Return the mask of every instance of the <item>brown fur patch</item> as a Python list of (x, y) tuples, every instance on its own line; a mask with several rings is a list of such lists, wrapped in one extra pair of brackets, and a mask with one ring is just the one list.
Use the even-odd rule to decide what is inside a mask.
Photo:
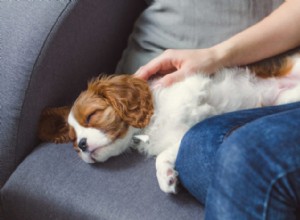
[(66, 107), (52, 108), (47, 108), (42, 111), (40, 118), (38, 132), (38, 136), (40, 140), (49, 142), (60, 143), (66, 143), (71, 141), (69, 133), (69, 126), (67, 122), (67, 118), (70, 111), (70, 107), (68, 106), (64, 106)]
[(249, 66), (249, 69), (257, 75), (263, 78), (274, 77), (280, 77), (284, 76), (288, 74), (292, 68), (294, 64), (291, 58), (285, 57), (287, 58), (276, 59), (264, 60), (260, 62)]
[(286, 75), (290, 73), (290, 71), (293, 67), (294, 63), (292, 57), (292, 55), (299, 54), (299, 48), (295, 49), (287, 52), (258, 62), (248, 65), (248, 68), (258, 76), (263, 77), (261, 78), (276, 77), (281, 77)]
[(140, 128), (144, 127), (148, 124), (153, 113), (153, 105), (151, 92), (146, 82), (127, 75), (122, 75), (120, 76), (96, 78), (90, 82), (86, 91), (80, 94), (73, 106), (72, 111), (77, 121), (83, 126), (97, 128), (105, 133), (113, 140), (124, 136), (128, 129), (129, 125)]
[(76, 120), (77, 120), (79, 124), (85, 127), (91, 127), (96, 128), (104, 132), (113, 140), (118, 139), (116, 138), (122, 137), (127, 133), (128, 125), (121, 120), (121, 119), (106, 100), (97, 96), (93, 91), (88, 90), (80, 94), (80, 95), (75, 102), (73, 106), (72, 111)]

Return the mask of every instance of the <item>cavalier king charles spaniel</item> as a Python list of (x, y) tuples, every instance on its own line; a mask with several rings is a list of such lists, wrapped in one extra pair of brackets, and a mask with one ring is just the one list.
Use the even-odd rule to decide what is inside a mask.
[(161, 190), (167, 193), (176, 193), (178, 182), (177, 173), (174, 166), (181, 140), (186, 132), (195, 124), (209, 117), (237, 110), (276, 105), (300, 101), (300, 54), (279, 58), (277, 62), (262, 63), (245, 68), (223, 69), (211, 76), (199, 73), (188, 77), (184, 80), (166, 88), (151, 86), (151, 82), (147, 82), (129, 75), (107, 76), (98, 77), (89, 82), (87, 90), (82, 92), (71, 107), (65, 107), (45, 109), (42, 113), (39, 128), (39, 138), (44, 141), (48, 141), (57, 143), (72, 142), (80, 157), (87, 163), (103, 162), (111, 157), (119, 155), (132, 146), (141, 152), (151, 156), (156, 156), (157, 179)]

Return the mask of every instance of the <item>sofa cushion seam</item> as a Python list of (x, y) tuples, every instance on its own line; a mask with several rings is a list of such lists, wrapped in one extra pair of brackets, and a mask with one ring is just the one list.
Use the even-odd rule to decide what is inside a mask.
[(68, 0), (68, 2), (61, 12), (60, 12), (52, 26), (49, 31), (40, 49), (37, 57), (32, 68), (32, 69), (28, 82), (27, 87), (25, 90), (24, 98), (22, 102), (19, 120), (18, 121), (17, 129), (16, 140), (14, 148), (14, 162), (13, 166), (15, 170), (15, 168), (17, 164), (17, 154), (16, 156), (19, 141), (19, 137), (20, 129), (21, 119), (24, 114), (24, 109), (25, 101), (32, 79), (36, 66), (39, 60), (46, 45), (51, 34), (58, 23), (60, 19), (67, 9), (72, 1), (73, 0)]

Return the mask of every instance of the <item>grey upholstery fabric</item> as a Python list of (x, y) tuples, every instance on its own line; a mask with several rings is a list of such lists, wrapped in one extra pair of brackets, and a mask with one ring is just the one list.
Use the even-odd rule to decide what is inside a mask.
[(0, 85), (1, 90), (0, 95), (0, 143), (0, 189), (13, 169), (15, 161), (15, 149), (16, 145), (19, 120), (25, 94), (31, 75), (34, 64), (47, 37), (51, 29), (59, 16), (65, 9), (70, 1), (66, 0), (52, 2), (48, 1), (39, 1), (34, 4), (28, 1), (11, 1), (5, 0), (0, 2), (0, 33), (1, 31), (0, 44), (0, 72), (1, 76)]
[(187, 192), (183, 190), (177, 195), (168, 195), (160, 191), (159, 187), (156, 180), (155, 169), (155, 163), (153, 159), (148, 159), (134, 152), (127, 153), (118, 157), (112, 158), (106, 162), (101, 164), (91, 165), (84, 163), (76, 154), (71, 145), (63, 145), (43, 144), (26, 158), (12, 175), (2, 190), (2, 197), (6, 219), (18, 220), (29, 219), (57, 220), (62, 219), (83, 220), (97, 219), (114, 220), (161, 220), (170, 219), (174, 220), (191, 219), (202, 219), (203, 215), (203, 210), (198, 202), (192, 198)]
[(121, 52), (125, 47), (135, 19), (146, 5), (142, 0), (129, 0), (93, 1), (85, 0), (71, 1), (67, 0), (49, 1), (17, 1), (5, 0), (0, 2), (1, 53), (0, 66), (1, 82), (0, 103), (1, 118), (0, 129), (0, 189), (8, 177), (20, 162), (37, 144), (36, 133), (39, 115), (44, 106), (57, 106), (70, 104), (86, 85), (87, 79), (104, 72), (109, 73), (113, 72), (117, 62), (121, 56)]
[(134, 30), (130, 38), (128, 46), (124, 53), (116, 71), (121, 72), (132, 73), (153, 58), (160, 54), (163, 50), (171, 48), (176, 49), (203, 48), (211, 46), (224, 40), (236, 33), (257, 22), (267, 15), (284, 0), (238, 0), (240, 1), (232, 0), (155, 0), (142, 14), (136, 23)]
[[(36, 128), (40, 112), (44, 106), (57, 106), (70, 104), (86, 84), (87, 79), (102, 72), (112, 72), (124, 48), (133, 23), (140, 11), (146, 6), (142, 0), (120, 0), (92, 1), (88, 0), (24, 1), (1, 0), (0, 5), (0, 118), (0, 188), (14, 169), (19, 166), (1, 190), (1, 202), (7, 219), (165, 219), (201, 219), (203, 214), (200, 205), (184, 191), (176, 196), (166, 195), (159, 190), (155, 176), (155, 168), (153, 159), (147, 159), (134, 153), (111, 159), (107, 163), (95, 165), (87, 165), (78, 158), (70, 145), (58, 145), (44, 144), (32, 152), (37, 143)], [(167, 48), (194, 48), (207, 47), (224, 39), (257, 21), (279, 4), (280, 0), (261, 1), (257, 0), (226, 1), (210, 0), (203, 1), (193, 0), (154, 0), (151, 5), (138, 20), (118, 70), (124, 73), (130, 73)], [(218, 17), (210, 16), (218, 13)]]

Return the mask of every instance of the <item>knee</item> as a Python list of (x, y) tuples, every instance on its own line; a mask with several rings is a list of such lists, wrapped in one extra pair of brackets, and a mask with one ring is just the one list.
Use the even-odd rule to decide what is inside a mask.
[(220, 145), (223, 139), (219, 133), (217, 127), (218, 123), (213, 120), (208, 119), (193, 126), (184, 136), (181, 141), (179, 151), (177, 157), (176, 163), (176, 167), (179, 169), (183, 168), (184, 169), (187, 165), (192, 163), (196, 160), (201, 161), (205, 158), (202, 157), (210, 157), (215, 154), (217, 149), (216, 145)]
[(206, 151), (210, 149), (211, 149), (211, 144), (209, 140), (209, 138), (207, 138), (210, 129), (208, 128), (208, 124), (203, 122), (197, 124), (190, 129), (184, 136), (181, 141), (179, 151), (177, 156), (176, 165), (177, 169), (185, 169), (189, 164), (193, 163), (193, 160), (199, 160), (201, 161), (203, 156), (207, 155)]
[(282, 159), (279, 159), (275, 152), (278, 151), (279, 146), (272, 145), (265, 139), (266, 135), (263, 131), (259, 133), (254, 129), (248, 129), (244, 127), (239, 129), (226, 138), (220, 147), (216, 155), (216, 161), (213, 173), (212, 183), (210, 190), (214, 192), (213, 195), (226, 195), (229, 197), (233, 195), (237, 198), (241, 199), (252, 195), (250, 193), (258, 193), (259, 190), (266, 191), (266, 187), (278, 172), (281, 172)]
[(198, 124), (193, 127), (186, 133), (181, 142), (179, 151), (177, 157), (175, 166), (177, 171), (178, 171), (180, 180), (183, 186), (202, 203), (204, 203), (208, 187), (210, 183), (216, 152), (219, 145), (219, 141), (223, 139), (220, 135), (219, 129), (217, 127), (218, 123), (213, 120), (207, 120)]
[(184, 136), (181, 141), (179, 152), (179, 157), (185, 155), (185, 152), (189, 152), (188, 155), (192, 157), (193, 152), (197, 152), (202, 151), (206, 153), (206, 151), (210, 151), (219, 146), (223, 142), (224, 136), (226, 136), (228, 128), (221, 122), (225, 120), (221, 117), (220, 116), (209, 118), (193, 126)]
[[(262, 131), (258, 133), (256, 129), (248, 129), (244, 127), (238, 130), (224, 140), (217, 153), (215, 167), (213, 171), (211, 184), (208, 191), (206, 205), (208, 212), (218, 213), (224, 215), (223, 210), (229, 210), (244, 213), (250, 210), (248, 208), (258, 204), (256, 211), (262, 212), (267, 208), (265, 205), (268, 197), (272, 199), (267, 193), (271, 193), (270, 189), (275, 186), (274, 183), (283, 173), (287, 173), (292, 168), (299, 167), (295, 161), (289, 160), (290, 156), (295, 152), (295, 148), (291, 151), (289, 147), (280, 143), (270, 142), (266, 131)], [(222, 204), (222, 208), (220, 208), (214, 204)], [(283, 186), (281, 189), (290, 187)], [(284, 200), (290, 203), (289, 199)], [(226, 213), (230, 216), (233, 213)], [(289, 179), (293, 182), (292, 178)]]
[(252, 139), (242, 133), (238, 131), (237, 132), (225, 139), (216, 155), (216, 164), (215, 168), (216, 174), (220, 177), (222, 174), (222, 181), (233, 181), (231, 185), (240, 178), (244, 178), (243, 176), (247, 175), (250, 169), (252, 169), (260, 163), (263, 163), (264, 158), (263, 153), (264, 152), (257, 148), (263, 147), (261, 146)]
[(291, 134), (291, 131), (282, 131), (281, 127), (268, 120), (264, 120), (264, 123), (260, 123), (259, 121), (248, 124), (235, 131), (223, 141), (217, 154), (216, 159), (216, 170), (217, 172), (220, 168), (224, 174), (225, 172), (224, 179), (227, 180), (231, 177), (235, 179), (247, 177), (252, 173), (260, 174), (260, 177), (271, 178), (271, 174), (275, 175), (276, 173), (280, 173), (285, 171), (287, 167), (299, 166), (299, 161), (294, 155), (300, 152), (298, 145), (299, 139), (297, 135)]
[(226, 210), (231, 210), (231, 207), (235, 201), (239, 201), (241, 203), (247, 203), (251, 200), (252, 196), (260, 193), (262, 180), (261, 175), (262, 168), (259, 160), (256, 161), (256, 155), (253, 148), (245, 144), (244, 140), (238, 135), (233, 135), (233, 134), (227, 138), (220, 147), (216, 155), (216, 161), (212, 173), (211, 182), (208, 189), (206, 204), (209, 210), (216, 208), (215, 204), (222, 204), (222, 207)]

